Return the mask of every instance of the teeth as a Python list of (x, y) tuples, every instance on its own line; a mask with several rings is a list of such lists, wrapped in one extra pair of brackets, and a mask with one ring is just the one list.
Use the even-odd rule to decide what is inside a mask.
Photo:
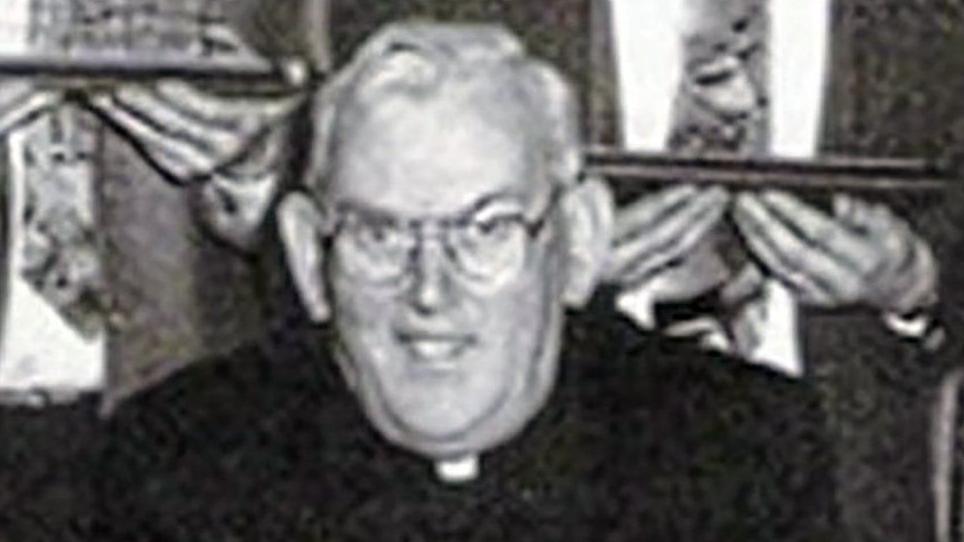
[(436, 360), (454, 357), (460, 348), (462, 343), (458, 341), (448, 340), (421, 339), (412, 341), (408, 344), (418, 358), (426, 360)]

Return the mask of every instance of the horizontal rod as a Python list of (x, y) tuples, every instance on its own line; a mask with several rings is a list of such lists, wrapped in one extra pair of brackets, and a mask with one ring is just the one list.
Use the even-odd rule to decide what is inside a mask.
[(635, 185), (640, 187), (664, 185), (679, 182), (725, 186), (740, 189), (775, 188), (799, 191), (823, 191), (897, 192), (923, 194), (938, 194), (949, 188), (952, 182), (949, 175), (933, 163), (914, 159), (823, 157), (807, 160), (765, 157), (760, 159), (731, 156), (685, 157), (668, 154), (653, 154), (629, 152), (607, 147), (591, 147), (586, 152), (586, 174), (610, 179), (629, 188)]
[(949, 175), (933, 163), (915, 159), (822, 157), (811, 160), (799, 160), (783, 158), (749, 158), (734, 156), (684, 157), (668, 154), (635, 153), (607, 147), (592, 147), (586, 150), (586, 174), (608, 178), (624, 189), (636, 192), (652, 187), (680, 182), (723, 186), (740, 189), (774, 188), (808, 192), (817, 191), (897, 192), (924, 195), (937, 195), (949, 188), (952, 182)]
[(29, 78), (37, 80), (42, 84), (75, 89), (118, 82), (149, 81), (160, 79), (178, 79), (195, 82), (214, 83), (229, 83), (297, 89), (303, 88), (320, 79), (322, 75), (311, 70), (306, 62), (298, 60), (274, 62), (251, 59), (211, 60), (171, 55), (136, 55), (121, 52), (117, 53), (23, 54), (0, 54), (0, 78)]
[[(630, 152), (611, 147), (590, 147), (586, 152), (588, 174), (605, 177), (634, 192), (648, 186), (666, 185), (676, 182), (726, 186), (739, 189), (778, 188), (800, 191), (830, 191), (845, 190), (926, 194), (943, 192), (951, 183), (947, 175), (932, 163), (911, 159), (823, 157), (812, 160), (799, 160), (769, 157), (707, 156), (696, 157)], [(254, 59), (211, 60), (171, 55), (136, 55), (121, 53), (46, 54), (0, 54), (0, 77), (31, 78), (40, 84), (81, 91), (94, 86), (125, 82), (176, 79), (213, 84), (227, 83), (294, 90), (302, 89), (323, 79), (324, 74), (311, 69), (308, 63), (297, 59), (278, 62)]]

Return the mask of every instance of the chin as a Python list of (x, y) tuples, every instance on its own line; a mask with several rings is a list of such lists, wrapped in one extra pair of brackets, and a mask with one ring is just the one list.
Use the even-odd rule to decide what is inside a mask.
[(450, 416), (445, 412), (409, 412), (405, 416), (393, 411), (386, 405), (368, 410), (370, 420), (383, 437), (397, 446), (433, 460), (445, 460), (486, 452), (503, 444), (517, 436), (540, 411), (548, 395), (548, 389), (546, 393), (509, 397), (501, 396), (499, 400), (492, 401), (490, 409), (474, 411), (473, 415), (456, 418)]
[(444, 459), (482, 452), (500, 444), (515, 434), (519, 429), (507, 427), (507, 423), (493, 411), (498, 410), (498, 404), (494, 404), (490, 410), (477, 412), (470, 416), (452, 417), (450, 412), (409, 412), (403, 415), (385, 408), (383, 414), (370, 418), (377, 430), (388, 440), (402, 448), (433, 459)]
[(402, 432), (395, 438), (388, 437), (398, 446), (430, 459), (441, 460), (457, 458), (468, 455), (473, 455), (488, 451), (501, 445), (515, 436), (525, 427), (526, 423), (522, 422), (509, 425), (496, 423), (473, 429), (448, 432), (441, 432), (436, 427), (434, 431), (414, 431), (410, 430)]

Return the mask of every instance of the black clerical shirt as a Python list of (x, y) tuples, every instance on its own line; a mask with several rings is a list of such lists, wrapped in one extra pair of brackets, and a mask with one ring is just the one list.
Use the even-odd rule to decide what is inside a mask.
[(808, 386), (738, 361), (645, 334), (605, 310), (594, 309), (568, 322), (558, 383), (547, 406), (517, 439), (483, 454), (477, 480), (451, 485), (437, 479), (431, 462), (390, 445), (373, 431), (328, 359), (312, 359), (297, 348), (267, 356), (256, 350), (191, 370), (121, 407), (110, 425), (111, 434), (101, 457), (99, 486), (97, 540), (149, 541), (532, 540), (711, 540), (824, 541), (835, 536), (833, 464), (818, 399)]
[(0, 542), (90, 542), (90, 505), (94, 497), (90, 480), (94, 474), (92, 467), (98, 440), (101, 436), (95, 397), (86, 397), (74, 403), (41, 406), (3, 405), (0, 409)]

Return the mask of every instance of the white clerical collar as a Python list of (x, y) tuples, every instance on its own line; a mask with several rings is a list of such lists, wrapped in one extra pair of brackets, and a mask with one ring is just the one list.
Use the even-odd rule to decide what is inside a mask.
[(440, 480), (446, 483), (455, 484), (465, 483), (476, 479), (479, 474), (479, 457), (476, 455), (469, 455), (458, 459), (439, 461), (435, 463), (435, 467), (436, 473)]

